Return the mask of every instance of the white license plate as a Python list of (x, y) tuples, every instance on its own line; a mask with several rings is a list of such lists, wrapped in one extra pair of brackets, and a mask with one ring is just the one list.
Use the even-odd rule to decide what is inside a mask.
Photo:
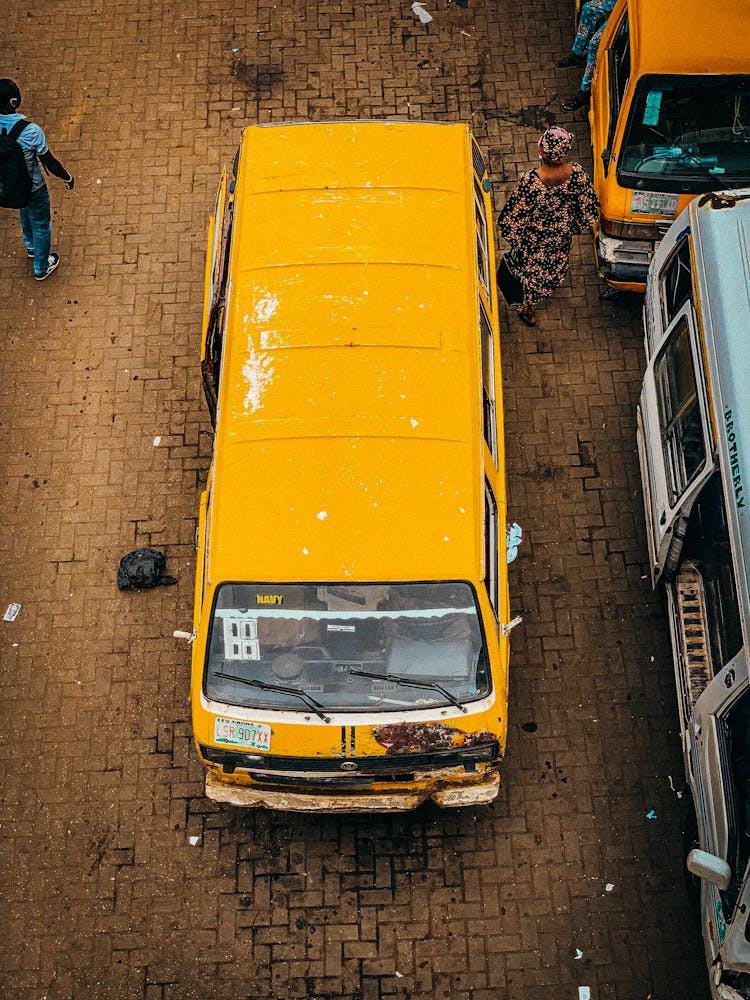
[(271, 736), (271, 727), (264, 724), (216, 717), (214, 728), (214, 741), (219, 744), (228, 744), (255, 749), (270, 750)]
[(657, 192), (635, 191), (632, 196), (631, 203), (631, 212), (636, 213), (654, 215), (672, 216), (676, 213), (678, 202), (678, 195)]

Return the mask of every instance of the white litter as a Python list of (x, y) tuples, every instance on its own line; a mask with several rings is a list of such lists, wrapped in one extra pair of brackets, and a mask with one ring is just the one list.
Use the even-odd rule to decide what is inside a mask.
[(516, 559), (518, 552), (518, 548), (522, 541), (523, 534), (522, 529), (516, 522), (506, 527), (506, 560), (508, 565)]
[(316, 516), (319, 520), (324, 521), (327, 517), (328, 515), (326, 511), (320, 511)]
[(17, 603), (11, 603), (6, 610), (4, 615), (3, 620), (7, 622), (11, 622), (15, 620), (21, 608), (21, 605)]
[(195, 846), (200, 841), (200, 837), (198, 836), (190, 836), (189, 839), (190, 845)]
[(591, 1000), (591, 994), (589, 986), (579, 986), (578, 991), (579, 996), (579, 1000)]
[(159, 446), (161, 442), (161, 438), (160, 436), (156, 436), (153, 441), (153, 445), (154, 447), (158, 447)]
[(611, 883), (607, 883), (605, 886), (605, 891), (609, 893), (613, 891), (615, 886)]
[(414, 2), (411, 7), (412, 10), (417, 17), (423, 24), (427, 24), (433, 20), (432, 15), (424, 9), (424, 4), (420, 2)]
[(576, 948), (575, 959), (575, 960), (579, 960), (583, 957), (583, 953), (580, 949)]

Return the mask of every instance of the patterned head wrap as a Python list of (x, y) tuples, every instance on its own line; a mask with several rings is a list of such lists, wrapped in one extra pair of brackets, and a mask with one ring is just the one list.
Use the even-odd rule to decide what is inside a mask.
[(570, 150), (574, 136), (560, 127), (554, 126), (547, 129), (539, 139), (538, 144), (539, 153), (544, 159), (553, 164), (559, 164), (563, 162)]

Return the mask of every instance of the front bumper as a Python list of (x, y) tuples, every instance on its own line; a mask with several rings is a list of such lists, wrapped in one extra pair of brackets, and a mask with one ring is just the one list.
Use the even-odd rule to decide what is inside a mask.
[(440, 782), (440, 773), (433, 773), (417, 782), (421, 786), (412, 790), (385, 791), (380, 789), (364, 794), (355, 792), (338, 794), (330, 792), (277, 790), (251, 785), (228, 784), (209, 771), (206, 778), (206, 794), (209, 799), (235, 806), (301, 812), (349, 813), (354, 812), (397, 812), (413, 810), (426, 801), (432, 801), (444, 808), (473, 806), (490, 803), (497, 797), (499, 790), (499, 773), (495, 768), (482, 773), (479, 780), (446, 787), (446, 777)]
[(598, 234), (595, 241), (595, 247), (599, 274), (612, 286), (626, 290), (644, 292), (650, 262), (658, 244), (654, 242), (615, 238)]

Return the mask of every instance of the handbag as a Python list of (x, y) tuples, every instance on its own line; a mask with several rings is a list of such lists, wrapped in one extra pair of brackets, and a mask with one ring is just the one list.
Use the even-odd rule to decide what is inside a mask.
[(497, 286), (509, 306), (523, 303), (523, 286), (518, 271), (518, 265), (514, 259), (512, 251), (507, 251), (500, 260), (497, 268), (496, 277)]

